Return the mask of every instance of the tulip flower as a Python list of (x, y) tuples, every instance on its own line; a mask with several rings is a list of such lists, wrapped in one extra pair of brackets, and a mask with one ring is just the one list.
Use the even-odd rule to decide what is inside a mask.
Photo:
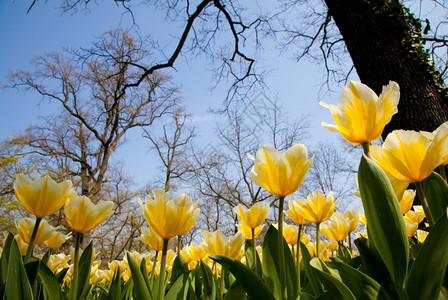
[(47, 265), (54, 274), (55, 274), (60, 270), (67, 266), (67, 265), (70, 260), (70, 256), (63, 254), (65, 253), (59, 253), (61, 254), (56, 254), (50, 255)]
[(76, 232), (81, 233), (87, 232), (98, 226), (101, 223), (109, 216), (113, 213), (114, 205), (113, 201), (106, 201), (95, 205), (88, 197), (84, 196), (79, 196), (74, 192), (70, 194), (70, 199), (65, 206), (64, 211), (67, 222), (69, 226), (72, 230)]
[(259, 150), (254, 158), (248, 154), (249, 158), (254, 159), (254, 166), (251, 171), (251, 177), (253, 182), (257, 185), (267, 190), (270, 194), (283, 197), (293, 194), (299, 188), (303, 181), (307, 171), (311, 165), (314, 159), (314, 156), (308, 160), (307, 151), (306, 147), (300, 144), (296, 144), (289, 149), (283, 154), (274, 148), (268, 146), (264, 146)]
[(232, 237), (230, 239), (225, 236), (222, 232), (218, 230), (211, 232), (204, 230), (203, 232), (204, 248), (208, 255), (222, 255), (230, 257), (240, 261), (244, 254), (243, 248), (244, 238), (242, 233), (238, 232)]
[(170, 199), (169, 194), (162, 189), (154, 189), (153, 192), (154, 197), (147, 195), (145, 198), (145, 206), (138, 197), (139, 204), (143, 211), (147, 222), (151, 229), (159, 235), (163, 240), (169, 240), (176, 236), (183, 235), (190, 231), (194, 225), (200, 210), (197, 207), (199, 201), (193, 202), (186, 194), (182, 194)]
[(423, 243), (425, 242), (427, 235), (428, 237), (429, 232), (424, 230), (417, 229), (417, 238), (418, 242), (422, 244)]
[[(440, 128), (445, 126), (445, 124), (448, 124), (448, 122), (445, 122), (438, 128), (432, 132), (420, 131), (420, 133), (426, 137), (431, 141), (434, 139), (440, 129)], [(445, 156), (444, 160), (441, 162), (440, 166), (444, 166), (448, 165), (448, 156)], [(445, 170), (444, 168), (440, 168), (440, 169), (443, 173)], [(446, 174), (443, 174), (446, 181)]]
[(301, 213), (301, 212), (298, 208), (307, 201), (305, 200), (307, 199), (296, 199), (292, 200), (289, 200), (288, 204), (289, 208), (288, 212), (286, 212), (286, 215), (298, 225), (305, 225), (308, 221)]
[[(15, 224), (19, 234), (22, 239), (25, 243), (29, 244), (31, 240), (33, 230), (35, 226), (36, 221), (30, 218), (23, 218)], [(57, 228), (50, 225), (44, 219), (40, 222), (34, 241), (33, 246), (38, 245), (51, 238), (54, 234)]]
[(388, 175), (403, 181), (415, 184), (417, 191), (430, 225), (433, 226), (435, 222), (428, 205), (421, 182), (425, 179), (430, 176), (434, 169), (442, 163), (448, 154), (448, 123), (444, 123), (438, 129), (437, 133), (432, 140), (415, 131), (396, 130), (390, 133), (386, 138), (382, 147), (378, 146), (373, 146), (371, 150), (372, 157)]
[(414, 236), (416, 232), (418, 227), (418, 223), (413, 223), (406, 221), (405, 222), (406, 229), (407, 233), (407, 236), (410, 238)]
[(367, 86), (359, 82), (350, 81), (343, 89), (339, 98), (337, 106), (333, 105), (329, 105), (321, 101), (320, 104), (330, 110), (336, 125), (330, 124), (323, 122), (322, 126), (332, 131), (338, 132), (350, 143), (356, 145), (367, 145), (380, 137), (384, 128), (390, 121), (393, 115), (399, 112), (397, 108), (400, 95), (398, 84), (392, 81), (382, 89), (382, 93), (378, 96)]
[(330, 218), (334, 211), (336, 207), (337, 202), (334, 202), (333, 193), (330, 191), (327, 196), (320, 190), (317, 190), (307, 197), (306, 201), (303, 201), (302, 205), (297, 208), (298, 212), (303, 216), (309, 221), (316, 224), (316, 256), (319, 257), (319, 229), (320, 223), (324, 222)]
[(298, 226), (294, 225), (285, 224), (284, 223), (283, 228), (284, 226), (283, 235), (287, 243), (292, 246), (297, 245), (298, 241)]
[(142, 226), (141, 231), (142, 232), (140, 237), (141, 241), (148, 245), (150, 248), (157, 252), (162, 251), (163, 247), (163, 239), (157, 234), (149, 228), (147, 227), (143, 227)]
[(63, 233), (58, 231), (54, 231), (54, 233), (51, 238), (43, 242), (51, 249), (56, 249), (63, 245), (72, 235), (70, 234), (72, 233), (67, 234), (67, 235)]
[(417, 193), (413, 190), (409, 189), (405, 191), (402, 197), (399, 201), (400, 208), (403, 215), (407, 213), (412, 208), (414, 199), (416, 194)]
[(343, 241), (344, 240), (348, 237), (349, 233), (350, 222), (349, 222), (343, 214), (335, 212), (329, 220), (329, 223), (323, 223), (322, 226), (322, 232), (325, 236), (334, 241), (339, 242)]
[(34, 181), (22, 174), (18, 174), (14, 183), (15, 196), (28, 212), (34, 215), (38, 218), (42, 218), (53, 214), (61, 208), (68, 199), (70, 191), (72, 188), (72, 182), (68, 180), (58, 183), (57, 183), (48, 176), (44, 176)]
[(263, 223), (267, 215), (269, 209), (269, 205), (261, 203), (262, 202), (258, 202), (248, 209), (244, 207), (240, 204), (233, 208), (235, 212), (243, 224), (252, 229), (254, 229), (259, 226)]
[(252, 240), (258, 236), (262, 231), (263, 227), (264, 229), (264, 224), (261, 225), (255, 228), (251, 228), (247, 226), (243, 223), (239, 223), (237, 226), (238, 230), (242, 233), (245, 239)]

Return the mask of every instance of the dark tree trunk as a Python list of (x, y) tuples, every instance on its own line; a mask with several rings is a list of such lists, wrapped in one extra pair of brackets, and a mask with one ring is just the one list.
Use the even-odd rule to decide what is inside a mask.
[(379, 95), (383, 86), (390, 80), (396, 81), (400, 87), (401, 96), (398, 111), (383, 133), (383, 138), (391, 131), (395, 129), (407, 129), (432, 131), (448, 119), (447, 91), (436, 70), (429, 62), (429, 57), (418, 44), (414, 34), (418, 32), (419, 23), (405, 11), (403, 7), (398, 1), (360, 0), (325, 0), (330, 14), (338, 27), (343, 37), (359, 77), (362, 82), (370, 87)]

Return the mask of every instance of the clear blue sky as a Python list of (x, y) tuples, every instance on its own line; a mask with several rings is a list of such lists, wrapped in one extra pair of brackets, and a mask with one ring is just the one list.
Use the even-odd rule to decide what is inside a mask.
[[(0, 0), (0, 25), (2, 29), (2, 43), (0, 43), (0, 82), (5, 82), (8, 72), (21, 68), (26, 69), (32, 57), (53, 50), (60, 50), (64, 47), (74, 48), (90, 46), (92, 41), (106, 31), (121, 26), (127, 28), (133, 24), (129, 14), (123, 14), (123, 9), (108, 1), (102, 1), (98, 7), (92, 2), (90, 6), (91, 12), (87, 14), (82, 13), (62, 15), (60, 11), (53, 8), (54, 1), (39, 1), (28, 15), (26, 11), (32, 0), (10, 1)], [(298, 63), (287, 58), (279, 57), (278, 51), (267, 49), (263, 58), (267, 65), (275, 66), (267, 81), (271, 95), (277, 95), (292, 118), (310, 113), (310, 121), (312, 138), (306, 146), (310, 146), (320, 140), (338, 141), (338, 134), (329, 132), (320, 126), (322, 121), (333, 123), (329, 111), (319, 106), (318, 101), (323, 100), (327, 103), (336, 104), (338, 93), (329, 95), (324, 99), (318, 99), (319, 88), (324, 76), (321, 67), (304, 62)], [(213, 128), (213, 117), (207, 113), (208, 107), (220, 107), (225, 93), (225, 85), (216, 90), (210, 90), (212, 77), (211, 73), (206, 72), (205, 62), (201, 60), (192, 60), (188, 62), (182, 57), (175, 65), (176, 69), (168, 71), (174, 77), (174, 82), (181, 86), (181, 94), (188, 111), (194, 115), (195, 126), (204, 131)], [(39, 117), (53, 111), (54, 107), (48, 103), (38, 105), (40, 98), (31, 92), (25, 93), (3, 88), (0, 92), (1, 110), (0, 121), (1, 125), (0, 140), (11, 137), (37, 121)], [(149, 170), (155, 170), (157, 165), (148, 152), (148, 144), (143, 144), (136, 133), (128, 135), (129, 143), (121, 147), (114, 159), (124, 161), (129, 172), (133, 175), (140, 186), (152, 178)], [(176, 44), (179, 34), (178, 27), (163, 23), (163, 17), (146, 11), (142, 8), (135, 11), (136, 22), (139, 26), (138, 30), (146, 35), (150, 30), (154, 37), (159, 38), (169, 54)], [(207, 139), (210, 134), (203, 134), (203, 138)]]

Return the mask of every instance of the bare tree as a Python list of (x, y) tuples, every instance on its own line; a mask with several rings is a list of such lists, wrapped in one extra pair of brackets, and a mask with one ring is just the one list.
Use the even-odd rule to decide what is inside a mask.
[(103, 185), (111, 180), (108, 176), (113, 152), (125, 141), (125, 134), (130, 129), (148, 127), (156, 120), (167, 113), (172, 113), (177, 102), (176, 89), (171, 86), (169, 77), (157, 72), (146, 78), (138, 87), (131, 89), (125, 94), (120, 91), (140, 73), (135, 64), (142, 65), (151, 54), (143, 48), (143, 42), (134, 40), (126, 31), (107, 32), (91, 49), (82, 49), (75, 51), (68, 51), (63, 54), (54, 52), (36, 58), (32, 64), (36, 68), (32, 71), (18, 71), (11, 74), (11, 86), (30, 90), (59, 105), (61, 111), (58, 115), (45, 117), (42, 123), (28, 128), (25, 136), (33, 153), (45, 159), (47, 169), (63, 178), (70, 178), (79, 188), (81, 193), (97, 201)]
[(194, 128), (187, 125), (186, 122), (189, 116), (185, 112), (184, 108), (179, 107), (172, 116), (170, 123), (163, 125), (163, 135), (159, 137), (144, 128), (144, 137), (148, 139), (152, 145), (151, 149), (155, 150), (162, 164), (162, 171), (164, 174), (164, 178), (162, 184), (166, 192), (170, 190), (174, 187), (173, 181), (180, 180), (187, 180), (188, 175), (195, 171), (188, 162), (187, 157), (187, 150), (196, 135)]

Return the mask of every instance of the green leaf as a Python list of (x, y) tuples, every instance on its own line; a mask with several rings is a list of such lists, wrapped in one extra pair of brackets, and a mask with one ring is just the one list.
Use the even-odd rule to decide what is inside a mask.
[(88, 291), (89, 287), (90, 274), (91, 270), (92, 259), (92, 255), (93, 247), (91, 242), (84, 250), (80, 258), (79, 263), (78, 276), (77, 299), (82, 299)]
[(219, 263), (230, 271), (235, 277), (237, 281), (241, 284), (248, 295), (252, 299), (263, 299), (268, 300), (270, 299), (275, 300), (275, 298), (271, 292), (260, 277), (256, 275), (253, 271), (244, 265), (240, 262), (232, 258), (224, 256), (211, 256), (210, 258)]
[(146, 262), (145, 258), (143, 258), (140, 263), (140, 270), (147, 287), (151, 295), (151, 289), (148, 274), (146, 267)]
[(199, 266), (200, 264), (200, 268), (201, 272), (197, 274), (202, 274), (202, 282), (206, 296), (210, 297), (210, 299), (215, 299), (217, 294), (217, 286), (214, 275), (213, 274), (208, 265), (201, 260)]
[[(262, 253), (263, 257), (262, 262), (262, 267), (263, 277), (268, 287), (273, 293), (277, 299), (282, 299), (282, 294), (279, 277), (279, 260), (278, 231), (275, 227), (271, 225), (266, 234), (264, 240)], [(292, 255), (289, 247), (283, 237), (282, 237), (284, 252), (286, 277), (287, 295), (288, 299), (292, 299), (296, 298), (298, 292), (297, 289), (297, 276), (295, 266), (295, 261)]]
[(63, 269), (59, 271), (56, 275), (56, 277), (60, 285), (61, 285), (63, 284), (63, 280), (69, 269), (70, 268), (63, 268)]
[(45, 292), (47, 296), (46, 299), (61, 299), (60, 288), (59, 282), (55, 275), (53, 273), (47, 266), (45, 263), (41, 262), (40, 261), (38, 275), (42, 282)]
[(310, 263), (310, 264), (316, 271), (319, 278), (326, 288), (329, 293), (336, 299), (347, 300), (356, 300), (356, 298), (347, 286), (337, 278), (333, 276), (327, 266), (319, 259), (313, 258)]
[(409, 253), (409, 247), (406, 229), (399, 204), (389, 180), (383, 170), (375, 163), (370, 159), (363, 155), (359, 168), (358, 177), (360, 191), (363, 205), (368, 225), (369, 234), (369, 238), (374, 244), (381, 258), (389, 272), (396, 288), (399, 292), (403, 290), (408, 267)]
[(116, 268), (112, 281), (109, 287), (108, 295), (107, 300), (121, 300), (122, 296), (122, 292), (121, 287), (122, 284), (121, 279), (120, 272), (119, 268)]
[(0, 258), (0, 298), (4, 300), (4, 294), (7, 277), (8, 271), (8, 264), (10, 252), (11, 245), (13, 240), (14, 240), (14, 236), (10, 233), (8, 233), (7, 237), (4, 243), (2, 252)]
[(129, 253), (125, 254), (127, 255), (127, 259), (131, 273), (132, 279), (134, 283), (134, 291), (135, 293), (136, 299), (152, 299), (152, 298), (148, 289), (146, 283), (140, 270), (136, 262)]
[(360, 256), (364, 270), (363, 271), (369, 276), (375, 280), (387, 289), (392, 282), (390, 275), (385, 265), (374, 246), (367, 238), (361, 237), (354, 241), (357, 248), (360, 254)]
[(424, 243), (421, 247), (409, 273), (406, 288), (410, 299), (437, 299), (439, 295), (448, 263), (448, 219), (446, 214), (444, 214), (431, 229)]
[(168, 289), (171, 285), (173, 285), (176, 280), (183, 274), (189, 271), (188, 265), (183, 258), (182, 255), (178, 254), (175, 259), (173, 263), (173, 266), (170, 279), (170, 285), (168, 285)]
[(163, 299), (168, 300), (183, 300), (187, 299), (188, 293), (190, 286), (191, 282), (190, 271), (189, 271), (180, 275), (177, 279), (172, 285), (168, 292)]
[(311, 262), (311, 266), (312, 266), (331, 275), (335, 278), (343, 283), (349, 289), (356, 299), (389, 299), (389, 298), (386, 292), (379, 283), (363, 273), (351, 267), (344, 263), (338, 262), (327, 262), (325, 263), (315, 257)]
[(33, 296), (31, 286), (27, 276), (25, 268), (23, 264), (21, 255), (17, 244), (14, 238), (11, 242), (10, 249), (6, 282), (4, 299), (5, 298), (9, 300), (32, 300)]
[(224, 298), (224, 300), (246, 300), (247, 298), (246, 293), (244, 289), (241, 284), (237, 281), (235, 281), (231, 286), (226, 294), (226, 295)]
[(448, 203), (448, 185), (444, 179), (437, 173), (433, 172), (429, 177), (422, 182), (425, 194), (428, 204), (430, 210), (435, 221), (436, 222), (444, 213), (447, 207)]
[[(262, 267), (261, 269), (262, 264), (257, 251), (255, 250), (254, 252), (253, 244), (252, 240), (246, 240), (245, 245), (245, 256), (247, 264), (258, 276), (262, 277)], [(255, 256), (256, 263), (256, 267), (254, 264), (254, 255)]]
[(306, 274), (312, 289), (314, 296), (318, 296), (324, 292), (322, 285), (316, 273), (312, 270), (310, 266), (311, 256), (306, 246), (301, 242), (300, 241), (300, 245), (302, 257), (302, 261), (301, 265), (303, 265)]

